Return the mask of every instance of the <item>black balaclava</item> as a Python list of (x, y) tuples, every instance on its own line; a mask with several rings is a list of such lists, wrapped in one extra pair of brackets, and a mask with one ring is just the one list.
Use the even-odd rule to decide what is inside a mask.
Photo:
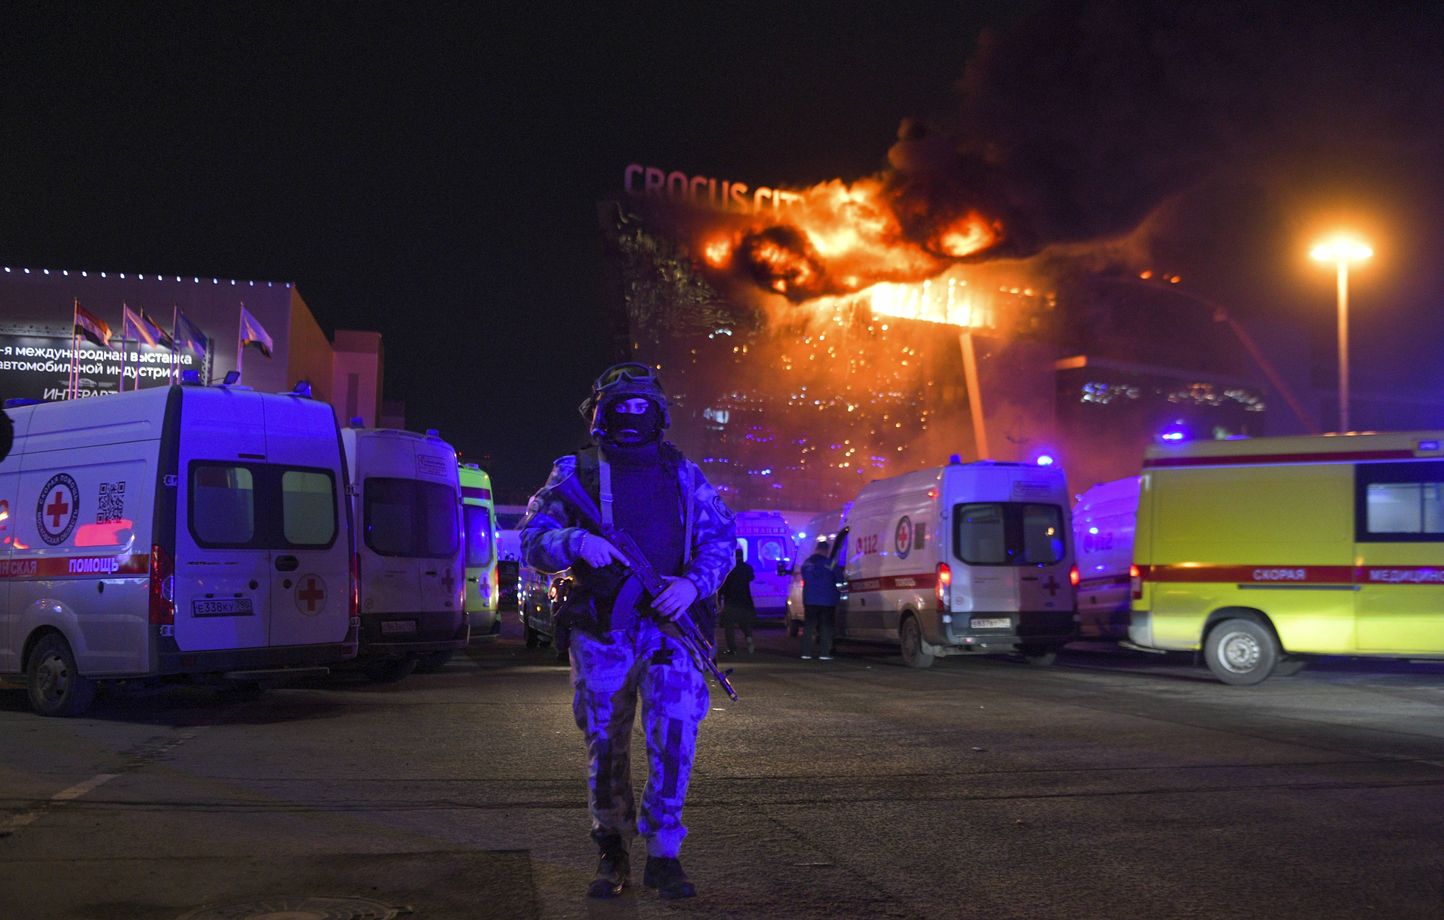
[(655, 442), (660, 438), (663, 419), (661, 410), (654, 401), (648, 399), (646, 412), (639, 414), (631, 414), (620, 411), (619, 404), (624, 399), (617, 399), (605, 408), (603, 415), (605, 422), (605, 440), (624, 447), (639, 446)]

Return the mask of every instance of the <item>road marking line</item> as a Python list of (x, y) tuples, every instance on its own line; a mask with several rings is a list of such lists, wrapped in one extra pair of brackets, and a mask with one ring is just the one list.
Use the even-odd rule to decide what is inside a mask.
[(112, 779), (116, 778), (120, 774), (111, 774), (103, 773), (95, 776), (90, 779), (61, 791), (52, 796), (51, 800), (57, 802), (69, 801), (80, 797)]
[(56, 793), (42, 806), (31, 811), (12, 816), (8, 821), (0, 824), (0, 834), (7, 834), (33, 823), (46, 813), (51, 805), (69, 802), (81, 797), (121, 774), (106, 773), (97, 775), (87, 780)]

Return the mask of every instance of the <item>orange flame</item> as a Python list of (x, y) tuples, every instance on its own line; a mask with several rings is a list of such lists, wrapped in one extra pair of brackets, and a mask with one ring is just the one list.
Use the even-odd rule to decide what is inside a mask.
[[(898, 212), (897, 192), (881, 177), (869, 177), (850, 184), (837, 180), (820, 184), (802, 193), (800, 204), (746, 227), (730, 238), (710, 236), (700, 244), (706, 265), (740, 275), (764, 290), (779, 293), (798, 304), (826, 296), (841, 297), (861, 293), (879, 284), (916, 284), (937, 277), (955, 263), (975, 259), (999, 246), (1006, 236), (1002, 222), (970, 207), (957, 216), (956, 203), (945, 203), (935, 215), (916, 200), (908, 201), (906, 227)], [(953, 316), (958, 308), (926, 308), (920, 311), (940, 316)], [(884, 304), (894, 303), (899, 295), (882, 290), (873, 299)]]

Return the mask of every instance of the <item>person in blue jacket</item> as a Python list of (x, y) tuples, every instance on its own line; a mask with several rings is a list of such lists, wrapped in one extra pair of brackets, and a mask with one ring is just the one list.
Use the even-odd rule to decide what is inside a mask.
[(820, 536), (814, 551), (802, 564), (804, 619), (801, 659), (810, 659), (815, 650), (820, 661), (832, 659), (834, 623), (836, 607), (840, 600), (839, 584), (844, 577), (828, 552), (828, 537)]
[[(687, 831), (681, 820), (700, 723), (709, 710), (709, 695), (705, 677), (676, 638), (663, 631), (663, 619), (691, 615), (704, 636), (711, 636), (717, 621), (712, 602), (733, 564), (735, 517), (697, 467), (661, 435), (669, 423), (668, 402), (659, 380), (646, 365), (629, 363), (613, 366), (598, 377), (581, 409), (595, 444), (556, 461), (546, 484), (531, 499), (520, 529), (524, 561), (543, 573), (569, 569), (574, 583), (557, 621), (568, 633), (574, 717), (584, 736), (589, 756), (589, 811), (600, 860), (587, 894), (598, 899), (619, 896), (630, 881), (630, 842), (638, 833), (646, 839), (648, 856), (642, 881), (666, 899), (691, 897), (697, 892), (677, 857)], [(574, 475), (601, 510), (604, 524), (629, 534), (665, 581), (667, 586), (648, 604), (618, 549), (602, 536), (583, 527), (556, 487)], [(630, 774), (630, 740), (639, 697), (650, 773), (637, 810)]]

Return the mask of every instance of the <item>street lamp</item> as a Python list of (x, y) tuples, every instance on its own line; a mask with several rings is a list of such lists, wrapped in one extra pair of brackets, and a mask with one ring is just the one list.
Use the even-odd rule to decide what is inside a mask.
[(1372, 247), (1356, 237), (1340, 234), (1318, 243), (1312, 249), (1309, 256), (1316, 261), (1335, 264), (1337, 269), (1338, 356), (1339, 366), (1339, 424), (1341, 433), (1350, 431), (1349, 410), (1348, 332), (1348, 267), (1350, 263), (1364, 261), (1373, 255)]

